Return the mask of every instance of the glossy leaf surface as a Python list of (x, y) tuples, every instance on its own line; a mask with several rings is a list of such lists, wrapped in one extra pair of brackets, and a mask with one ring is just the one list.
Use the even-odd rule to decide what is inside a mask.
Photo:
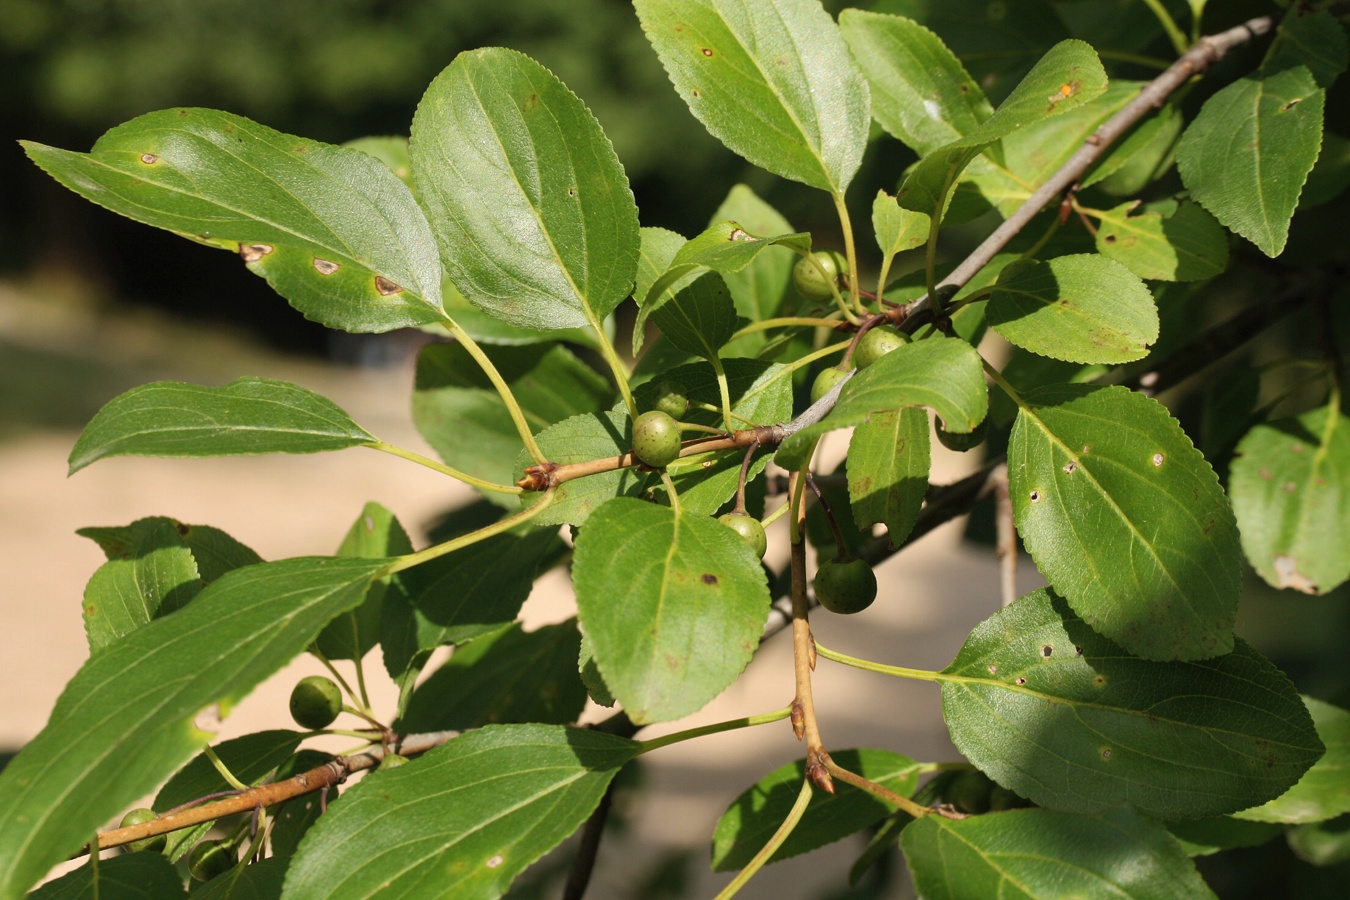
[(635, 723), (668, 721), (698, 710), (738, 677), (757, 647), (770, 599), (759, 559), (735, 532), (709, 517), (619, 497), (596, 509), (577, 538), (573, 572), (580, 618), (604, 681)]
[[(636, 753), (636, 743), (599, 732), (541, 725), (490, 726), (455, 739), (398, 768), (376, 772), (348, 790), (308, 833), (290, 867), (282, 896), (287, 900), (368, 895), (447, 896), (472, 900), (500, 897), (522, 870), (577, 829), (593, 811), (614, 775)], [(405, 827), (383, 827), (395, 818)]]
[(1162, 404), (1118, 386), (1054, 385), (1028, 392), (1013, 429), (1008, 452), (1010, 488), (1018, 533), (1048, 581), (1090, 625), (1138, 656), (1153, 659), (1204, 659), (1230, 650), (1240, 581), (1238, 536), (1231, 510), (1212, 469)]
[(859, 168), (871, 121), (867, 87), (834, 22), (816, 0), (634, 0), (643, 29), (683, 100), (712, 135), (746, 160), (773, 173), (833, 193), (842, 194)]
[(61, 183), (95, 203), (142, 222), (238, 252), (250, 269), (262, 276), (308, 318), (334, 328), (358, 332), (379, 332), (441, 321), (440, 262), (431, 231), (410, 190), (384, 164), (365, 153), (284, 134), (235, 115), (208, 109), (170, 109), (141, 116), (107, 132), (86, 155), (30, 143), (24, 146), (30, 157)]
[(580, 99), (543, 66), (521, 53), (500, 47), (463, 52), (429, 86), (413, 120), (410, 148), (419, 201), (428, 212), (451, 281), (468, 300), (486, 312), (517, 325), (547, 329), (597, 327), (631, 291), (638, 250), (637, 210), (623, 168), (599, 125)]
[(954, 744), (971, 761), (1000, 784), (1044, 807), (1078, 813), (1096, 813), (1127, 803), (1157, 818), (1196, 818), (1230, 813), (1278, 796), (1296, 782), (1322, 754), (1323, 746), (1294, 686), (1272, 664), (1240, 640), (1231, 654), (1197, 662), (1155, 662), (1134, 657), (1092, 630), (1048, 589), (1027, 595), (978, 626), (942, 676), (943, 709)]
[(259, 378), (241, 378), (217, 388), (176, 382), (157, 382), (129, 390), (108, 402), (82, 432), (69, 456), (70, 474), (105, 457), (124, 455), (172, 457), (203, 457), (273, 453), (315, 453), (374, 443), (376, 439), (357, 425), (332, 401), (292, 383)]
[(1350, 418), (1325, 406), (1295, 417), (1257, 425), (1240, 442), (1231, 468), (1230, 487), (1245, 554), (1258, 573), (1272, 586), (1310, 593), (1327, 593), (1350, 577)]

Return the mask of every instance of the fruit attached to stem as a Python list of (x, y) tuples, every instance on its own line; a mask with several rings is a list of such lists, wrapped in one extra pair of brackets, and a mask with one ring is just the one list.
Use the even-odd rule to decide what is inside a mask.
[(639, 415), (633, 422), (633, 453), (643, 463), (654, 468), (663, 468), (678, 457), (681, 449), (680, 429), (678, 424), (672, 416), (660, 410), (652, 410)]
[[(150, 850), (158, 852), (163, 850), (167, 843), (167, 835), (160, 834), (133, 841), (126, 845), (128, 850), (135, 852)], [(130, 811), (123, 817), (120, 823), (120, 827), (125, 828), (155, 820), (159, 816), (150, 808), (138, 808)]]
[(672, 417), (678, 419), (686, 414), (689, 408), (689, 402), (686, 388), (682, 383), (672, 380), (664, 380), (657, 385), (655, 389), (653, 408), (663, 412)]
[(338, 686), (331, 680), (323, 676), (308, 676), (297, 683), (292, 692), (289, 703), (290, 712), (297, 724), (310, 729), (323, 729), (334, 721), (342, 708), (342, 697)]
[(734, 530), (759, 557), (763, 557), (767, 549), (767, 538), (764, 528), (758, 519), (746, 513), (735, 511), (719, 516), (719, 521)]
[(831, 389), (852, 370), (844, 370), (834, 367), (822, 370), (816, 377), (811, 387), (810, 398), (813, 404), (819, 401)]
[[(840, 275), (847, 271), (847, 262), (843, 256), (835, 251), (824, 250), (814, 252), (808, 256), (799, 257), (794, 266), (792, 276), (794, 287), (803, 298), (813, 302), (823, 302), (829, 300), (835, 295), (831, 285), (837, 285)], [(820, 264), (820, 269), (813, 263), (813, 259)]]
[(878, 325), (867, 331), (859, 340), (853, 355), (853, 361), (859, 370), (865, 369), (887, 354), (910, 342), (909, 336), (888, 325)]
[(858, 559), (837, 558), (823, 562), (818, 567), (813, 584), (817, 599), (826, 610), (841, 614), (852, 614), (862, 611), (872, 604), (877, 594), (877, 581), (872, 569), (864, 560)]

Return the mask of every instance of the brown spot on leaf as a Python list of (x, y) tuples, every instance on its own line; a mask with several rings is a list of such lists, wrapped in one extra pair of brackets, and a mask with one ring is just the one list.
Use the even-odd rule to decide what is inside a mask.
[(1105, 234), (1102, 238), (1104, 243), (1109, 244), (1114, 244), (1118, 239), (1117, 235), (1113, 233)]
[(272, 245), (261, 243), (241, 245), (239, 249), (239, 254), (245, 263), (253, 263), (272, 253), (275, 249)]
[(1063, 471), (1067, 474), (1072, 474), (1076, 471), (1078, 466), (1076, 462), (1070, 462), (1063, 467)]
[(987, 668), (990, 674), (992, 675), (997, 673), (998, 669), (997, 664), (990, 663)]
[(1259, 477), (1263, 480), (1268, 481), (1272, 480), (1272, 474), (1270, 470), (1265, 468), (1259, 469)]
[(1053, 646), (1046, 644), (1048, 645), (1044, 645), (1040, 648), (1040, 652), (1043, 658), (1050, 658), (1053, 654)]
[(313, 260), (313, 267), (321, 274), (327, 276), (336, 273), (340, 268), (339, 264), (316, 257)]
[(1032, 490), (1030, 493), (1029, 498), (1032, 503), (1036, 503), (1040, 502), (1041, 498), (1041, 493), (1037, 490)]
[(695, 88), (691, 92), (693, 99), (701, 99), (702, 95), (700, 90)]
[(1286, 482), (1283, 486), (1283, 490), (1287, 493), (1292, 494), (1297, 491), (1297, 485), (1293, 482)]
[(1303, 444), (1299, 443), (1295, 443), (1291, 445), (1290, 450), (1293, 453), (1298, 454), (1304, 452), (1305, 448)]
[(1102, 749), (1101, 754), (1103, 759), (1108, 760), (1112, 758), (1113, 753), (1112, 749), (1108, 747)]
[(1277, 578), (1277, 586), (1281, 588), (1290, 588), (1308, 594), (1314, 594), (1318, 593), (1317, 585), (1310, 579), (1298, 571), (1297, 559), (1288, 555), (1277, 555), (1273, 560), (1273, 565)]
[(701, 577), (701, 581), (706, 585), (718, 585), (718, 579), (716, 575), (709, 573), (704, 573)]
[(141, 155), (140, 159), (143, 164), (152, 165), (159, 161), (159, 157), (154, 154), (148, 152)]
[(1165, 459), (1164, 454), (1159, 452), (1154, 454), (1151, 459), (1152, 463), (1155, 467), (1161, 467)]
[(382, 276), (376, 275), (374, 284), (377, 290), (382, 296), (389, 296), (401, 293), (404, 289), (396, 283)]
[(1281, 112), (1289, 110), (1301, 102), (1303, 98), (1296, 98), (1279, 107)]
[(701, 53), (706, 57), (710, 58), (714, 56), (714, 51), (710, 48), (704, 47), (706, 48), (701, 48)]
[(1025, 677), (1018, 676), (1015, 680), (1015, 684), (1020, 686), (1026, 684), (1027, 680)]

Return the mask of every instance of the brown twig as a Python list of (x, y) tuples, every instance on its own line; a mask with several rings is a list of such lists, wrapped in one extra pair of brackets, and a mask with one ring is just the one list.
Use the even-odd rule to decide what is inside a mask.
[(791, 543), (792, 605), (792, 625), (795, 691), (792, 715), (793, 727), (798, 739), (806, 741), (806, 774), (816, 786), (830, 793), (835, 791), (826, 763), (828, 757), (821, 739), (814, 709), (811, 678), (813, 643), (809, 622), (805, 546), (805, 506), (801, 488), (802, 473), (794, 472), (790, 480), (790, 495), (796, 503), (795, 540)]

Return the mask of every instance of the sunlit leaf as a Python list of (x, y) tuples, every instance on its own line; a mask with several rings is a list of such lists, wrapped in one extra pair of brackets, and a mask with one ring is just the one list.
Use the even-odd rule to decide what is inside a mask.
[(1101, 214), (1101, 224), (1096, 235), (1097, 250), (1104, 256), (1120, 262), (1142, 279), (1189, 282), (1215, 277), (1226, 269), (1228, 261), (1228, 237), (1213, 216), (1198, 204), (1169, 202), (1150, 206), (1136, 212), (1137, 203), (1127, 203)]

